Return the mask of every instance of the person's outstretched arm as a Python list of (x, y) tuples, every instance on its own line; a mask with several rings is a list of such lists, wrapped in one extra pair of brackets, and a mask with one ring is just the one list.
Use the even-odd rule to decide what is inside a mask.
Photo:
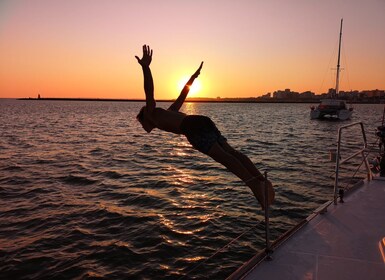
[(175, 111), (179, 111), (179, 110), (183, 104), (189, 92), (190, 88), (194, 81), (199, 75), (203, 65), (203, 63), (202, 61), (199, 67), (196, 72), (192, 75), (186, 84), (183, 88), (179, 96), (176, 100), (168, 109), (168, 110)]
[(141, 59), (137, 56), (135, 56), (138, 62), (142, 67), (144, 79), (144, 88), (146, 99), (146, 108), (148, 113), (151, 114), (154, 109), (156, 105), (156, 103), (154, 97), (154, 87), (153, 80), (150, 68), (150, 65), (152, 60), (152, 56), (153, 52), (148, 45), (144, 45), (143, 48), (143, 55)]

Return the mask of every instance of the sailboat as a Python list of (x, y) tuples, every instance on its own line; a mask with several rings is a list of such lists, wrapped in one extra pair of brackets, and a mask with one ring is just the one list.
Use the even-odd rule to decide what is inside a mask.
[(320, 104), (317, 107), (311, 106), (310, 117), (312, 119), (331, 119), (346, 120), (351, 118), (353, 112), (353, 108), (348, 108), (345, 100), (338, 99), (339, 87), (340, 60), (340, 59), (342, 32), (343, 19), (341, 19), (339, 39), (339, 45), (337, 66), (336, 81), (336, 85), (335, 90), (328, 99), (322, 99)]

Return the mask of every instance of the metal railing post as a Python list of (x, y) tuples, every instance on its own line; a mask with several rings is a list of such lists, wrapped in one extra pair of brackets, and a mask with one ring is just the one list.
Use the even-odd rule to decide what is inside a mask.
[(369, 181), (373, 179), (372, 173), (370, 167), (367, 157), (366, 155), (365, 157), (365, 153), (363, 150), (362, 153), (363, 161), (364, 161), (367, 172), (367, 180)]
[(336, 161), (335, 173), (334, 190), (334, 197), (333, 199), (334, 205), (337, 205), (338, 189), (338, 180), (339, 172), (340, 158), (340, 154), (341, 136), (341, 128), (339, 128), (338, 136), (337, 141)]
[(367, 156), (365, 156), (365, 151), (367, 148), (367, 141), (365, 132), (364, 127), (362, 122), (360, 122), (362, 132), (364, 140), (364, 149), (366, 149), (362, 151), (362, 154), (366, 169), (367, 169), (367, 177), (368, 181), (372, 180), (373, 177), (372, 174), (369, 163), (367, 159)]
[(265, 178), (264, 182), (265, 192), (265, 210), (264, 208), (265, 214), (265, 239), (266, 245), (265, 249), (266, 255), (266, 260), (272, 260), (271, 253), (272, 253), (271, 249), (270, 240), (270, 236), (269, 217), (269, 196), (267, 180), (267, 173), (265, 170), (264, 174), (264, 178)]
[[(343, 190), (339, 193), (338, 186), (339, 168), (341, 164), (360, 154), (362, 155), (365, 166), (367, 170), (367, 176), (368, 180), (372, 180), (372, 175), (368, 161), (366, 155), (365, 157), (365, 152), (367, 148), (367, 141), (365, 132), (364, 127), (362, 122), (358, 122), (343, 126), (339, 127), (338, 134), (337, 144), (336, 161), (335, 174), (334, 189), (334, 197), (333, 201), (336, 206), (337, 202), (338, 194), (342, 193), (343, 196)], [(341, 140), (342, 130), (347, 128), (358, 124), (360, 125), (364, 143), (364, 147), (358, 152), (350, 156), (345, 159), (340, 161), (341, 144)]]

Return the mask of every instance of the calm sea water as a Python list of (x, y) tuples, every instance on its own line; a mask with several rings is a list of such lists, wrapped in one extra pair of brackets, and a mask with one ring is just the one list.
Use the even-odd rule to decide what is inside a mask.
[[(134, 118), (143, 103), (38, 101), (0, 100), (0, 279), (166, 279), (224, 279), (263, 247), (263, 231), (259, 224), (263, 214), (251, 191), (232, 174), (208, 157), (192, 149), (184, 137), (156, 130), (150, 134), (145, 133)], [(356, 105), (352, 121), (332, 122), (309, 120), (309, 104), (221, 104), (187, 103), (182, 109), (185, 113), (210, 115), (231, 145), (248, 155), (261, 171), (268, 171), (268, 176), (276, 186), (276, 202), (271, 211), (272, 234), (275, 239), (324, 202), (331, 199), (334, 165), (328, 159), (328, 150), (335, 147), (338, 126), (363, 120), (370, 141), (375, 142), (374, 128), (381, 123), (383, 105)], [(350, 130), (347, 145), (351, 147), (360, 147), (359, 132)], [(212, 258), (208, 258), (246, 230), (243, 236)], [(167, 107), (168, 103), (159, 103), (159, 107)], [(347, 173), (354, 171), (351, 167), (346, 169)]]

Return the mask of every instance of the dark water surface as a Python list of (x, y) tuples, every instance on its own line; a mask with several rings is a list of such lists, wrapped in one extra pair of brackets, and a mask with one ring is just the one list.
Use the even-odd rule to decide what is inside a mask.
[[(263, 247), (263, 230), (256, 225), (263, 219), (262, 213), (250, 190), (233, 175), (208, 157), (192, 149), (184, 137), (156, 130), (150, 134), (145, 133), (134, 118), (143, 103), (0, 100), (0, 279), (180, 279), (224, 279)], [(275, 238), (287, 230), (332, 196), (334, 164), (328, 161), (328, 150), (335, 147), (338, 126), (363, 120), (370, 141), (374, 142), (374, 128), (381, 123), (383, 105), (356, 105), (352, 121), (332, 122), (309, 120), (309, 104), (221, 104), (187, 103), (182, 109), (185, 113), (209, 115), (231, 144), (249, 156), (261, 171), (265, 171), (276, 186), (276, 202), (271, 212), (272, 233)], [(351, 131), (346, 145), (360, 148), (359, 132)], [(212, 258), (206, 259), (246, 230), (250, 230), (230, 246)], [(168, 103), (159, 103), (162, 108)]]

